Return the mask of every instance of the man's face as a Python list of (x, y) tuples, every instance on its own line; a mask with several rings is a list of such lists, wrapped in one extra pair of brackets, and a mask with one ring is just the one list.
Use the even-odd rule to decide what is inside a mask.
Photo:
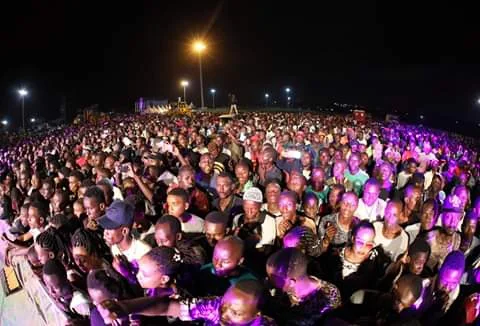
[(182, 217), (187, 208), (187, 204), (183, 199), (182, 197), (172, 195), (168, 195), (167, 198), (168, 214), (172, 215), (178, 218)]
[(358, 171), (360, 163), (360, 157), (356, 154), (351, 154), (351, 155), (348, 162), (350, 172), (354, 172), (355, 173)]
[(178, 175), (178, 179), (179, 185), (180, 187), (186, 190), (188, 190), (194, 187), (195, 185), (195, 179), (193, 171), (186, 171)]
[(292, 197), (288, 195), (281, 195), (279, 201), (279, 209), (284, 219), (294, 222), (296, 217), (296, 203)]
[(213, 159), (208, 155), (203, 155), (200, 160), (199, 165), (200, 169), (206, 174), (208, 175), (212, 172), (213, 168)]
[(358, 256), (363, 257), (367, 256), (370, 252), (374, 246), (374, 240), (375, 234), (373, 230), (368, 228), (360, 228), (357, 232), (353, 239), (353, 250)]
[(268, 170), (272, 167), (273, 163), (273, 159), (272, 155), (268, 152), (266, 152), (261, 154), (260, 166), (265, 170)]
[(450, 235), (453, 235), (456, 231), (458, 227), (458, 224), (460, 220), (462, 215), (461, 213), (451, 212), (444, 212), (442, 215), (442, 225), (446, 233)]
[(417, 168), (417, 164), (412, 162), (408, 164), (407, 168), (407, 172), (411, 174), (415, 173), (415, 172)]
[(328, 153), (329, 152), (323, 151), (320, 154), (320, 162), (323, 166), (327, 165), (330, 159), (330, 157)]
[(295, 174), (291, 176), (287, 185), (288, 189), (294, 192), (299, 196), (301, 196), (301, 195), (305, 189), (306, 186), (305, 179), (302, 175)]
[(118, 244), (124, 240), (126, 231), (124, 227), (120, 227), (116, 229), (105, 229), (104, 232), (104, 239), (107, 245), (110, 246)]
[(372, 206), (378, 198), (380, 193), (380, 189), (378, 186), (371, 184), (367, 184), (364, 189), (362, 200), (368, 206)]
[(228, 243), (222, 242), (216, 245), (214, 250), (212, 262), (217, 276), (223, 277), (227, 276), (236, 269), (241, 262), (241, 253), (232, 245)]
[(358, 200), (356, 196), (354, 194), (348, 193), (349, 194), (344, 194), (340, 203), (340, 205), (339, 214), (345, 218), (349, 218), (353, 217), (353, 215), (358, 205)]
[(80, 186), (80, 183), (78, 179), (74, 176), (71, 176), (68, 178), (69, 182), (69, 188), (72, 193), (76, 194)]
[(30, 207), (28, 211), (28, 224), (30, 228), (38, 228), (41, 226), (41, 222), (42, 218), (39, 213), (38, 209), (34, 207)]
[(50, 200), (50, 199), (52, 196), (54, 191), (50, 184), (46, 183), (45, 182), (42, 186), (41, 190), (40, 188), (40, 193), (46, 200)]
[(206, 239), (210, 246), (213, 247), (217, 244), (217, 242), (225, 238), (226, 234), (226, 226), (222, 224), (212, 223), (208, 221), (205, 221), (204, 226)]
[(391, 168), (386, 164), (382, 164), (380, 168), (380, 172), (379, 172), (381, 180), (384, 181), (390, 180), (390, 178), (392, 174)]
[(176, 234), (173, 233), (170, 227), (167, 223), (163, 223), (165, 224), (160, 224), (156, 226), (155, 231), (155, 239), (158, 246), (175, 247), (177, 238)]
[(468, 202), (469, 196), (468, 190), (464, 187), (460, 187), (455, 191), (455, 195), (457, 195), (460, 200), (461, 204), (461, 207), (465, 208)]
[(325, 174), (324, 170), (320, 169), (314, 169), (312, 173), (311, 181), (313, 189), (317, 191), (322, 191), (324, 186), (325, 178)]
[(400, 218), (401, 210), (400, 206), (393, 202), (389, 202), (385, 208), (384, 219), (385, 226), (388, 228), (392, 228), (397, 226)]
[(88, 197), (83, 198), (84, 206), (87, 215), (90, 220), (95, 220), (102, 216), (104, 212), (102, 207), (101, 206), (101, 205), (96, 202), (96, 199)]
[(62, 212), (64, 210), (62, 209), (63, 203), (63, 199), (62, 195), (58, 194), (56, 194), (52, 197), (51, 202), (53, 209), (54, 214), (58, 214)]
[(473, 237), (476, 231), (478, 220), (475, 218), (465, 218), (462, 227), (462, 231), (463, 233), (467, 238), (472, 237)]
[(257, 316), (258, 312), (256, 299), (252, 295), (244, 293), (243, 291), (234, 288), (226, 292), (222, 299), (221, 308), (221, 325), (246, 325), (253, 321)]
[(227, 198), (233, 194), (234, 189), (234, 185), (231, 180), (227, 177), (218, 177), (216, 181), (216, 190), (220, 199), (224, 199)]
[(113, 158), (109, 156), (105, 159), (104, 168), (110, 170), (110, 171), (114, 171), (115, 163), (115, 162), (114, 158)]
[(71, 289), (68, 284), (68, 280), (61, 280), (55, 275), (45, 275), (44, 273), (43, 278), (44, 282), (48, 292), (55, 300), (59, 300), (61, 297), (66, 296), (71, 293)]
[(344, 162), (342, 161), (335, 163), (333, 169), (333, 175), (337, 178), (343, 178), (344, 176), (345, 169), (346, 167)]
[(278, 203), (279, 201), (281, 191), (280, 187), (276, 184), (269, 184), (266, 188), (265, 193), (266, 191), (266, 198), (268, 203)]
[(341, 199), (341, 190), (335, 188), (331, 190), (328, 195), (328, 199), (329, 205), (333, 208), (337, 206)]
[(311, 197), (313, 198), (308, 198), (303, 204), (303, 206), (304, 212), (306, 216), (312, 219), (315, 219), (317, 216), (319, 210), (318, 201), (316, 197)]
[(448, 293), (454, 291), (459, 284), (462, 276), (462, 271), (459, 270), (452, 267), (448, 267), (444, 268), (441, 268), (439, 272), (438, 279), (438, 289), (443, 290)]
[(301, 162), (303, 167), (307, 168), (311, 167), (312, 162), (312, 158), (310, 153), (304, 152), (301, 158)]
[(248, 200), (244, 200), (243, 203), (243, 208), (245, 215), (245, 222), (248, 223), (254, 222), (258, 221), (258, 220), (260, 213), (261, 203), (259, 203), (252, 201)]
[(432, 204), (425, 204), (422, 208), (422, 212), (420, 218), (421, 228), (424, 230), (428, 230), (432, 229), (435, 225), (436, 223), (434, 205)]
[(21, 188), (26, 189), (28, 188), (30, 184), (30, 180), (28, 176), (22, 173), (20, 176), (19, 183)]
[(415, 210), (420, 199), (421, 195), (421, 193), (419, 189), (415, 188), (407, 194), (406, 195), (405, 199), (405, 203), (408, 209), (411, 210)]
[(419, 252), (415, 254), (411, 256), (410, 255), (410, 260), (408, 266), (409, 270), (411, 273), (416, 275), (420, 275), (428, 259), (428, 254), (425, 252)]

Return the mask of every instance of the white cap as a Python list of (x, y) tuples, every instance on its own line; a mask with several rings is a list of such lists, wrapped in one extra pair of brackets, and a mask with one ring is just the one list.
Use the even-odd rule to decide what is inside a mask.
[(259, 203), (263, 203), (263, 195), (260, 189), (255, 187), (251, 187), (244, 193), (243, 198), (244, 201), (251, 201)]

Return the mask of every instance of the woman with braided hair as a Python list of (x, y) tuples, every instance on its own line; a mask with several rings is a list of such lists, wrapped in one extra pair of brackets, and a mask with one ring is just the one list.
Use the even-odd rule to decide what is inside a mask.
[(111, 259), (108, 255), (110, 252), (103, 241), (99, 238), (95, 232), (84, 228), (77, 230), (72, 236), (71, 240), (72, 254), (74, 262), (83, 273), (87, 273), (94, 269), (104, 268), (106, 265), (110, 266)]
[(38, 256), (40, 262), (44, 265), (48, 260), (53, 259), (59, 259), (65, 267), (68, 267), (72, 261), (69, 249), (68, 248), (68, 242), (63, 238), (62, 234), (52, 227), (39, 234), (35, 241), (34, 246)]

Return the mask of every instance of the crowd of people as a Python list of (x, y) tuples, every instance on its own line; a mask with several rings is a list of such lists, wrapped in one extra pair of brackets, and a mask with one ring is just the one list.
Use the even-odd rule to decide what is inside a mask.
[(115, 117), (96, 125), (77, 125), (54, 130), (43, 136), (18, 139), (15, 143), (4, 143), (0, 155), (0, 224), (6, 265), (26, 259), (56, 304), (68, 317), (68, 325), (165, 325), (169, 324), (244, 325), (470, 325), (479, 321), (480, 301), (480, 251), (477, 224), (480, 214), (478, 150), (449, 133), (417, 126), (368, 120), (361, 124), (349, 116), (283, 113), (242, 113), (227, 121), (212, 113), (195, 113), (193, 118), (152, 114)]

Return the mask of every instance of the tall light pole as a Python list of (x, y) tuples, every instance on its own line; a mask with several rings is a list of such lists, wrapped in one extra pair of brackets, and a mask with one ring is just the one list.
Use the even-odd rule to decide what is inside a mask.
[(212, 95), (212, 107), (215, 108), (215, 97), (216, 89), (213, 89), (213, 87), (210, 91), (210, 92)]
[(287, 107), (289, 107), (291, 97), (290, 96), (291, 89), (288, 86), (287, 88), (286, 86), (285, 91), (287, 95)]
[(199, 73), (200, 83), (201, 103), (201, 107), (204, 108), (204, 104), (203, 83), (202, 62), (202, 54), (205, 50), (206, 49), (206, 45), (203, 41), (199, 40), (198, 40), (194, 42), (193, 47), (194, 53), (195, 51), (198, 55), (199, 61)]
[(184, 94), (183, 99), (184, 97), (184, 101), (186, 104), (186, 88), (189, 84), (189, 82), (185, 80), (182, 80), (181, 83), (180, 83), (183, 88), (183, 92)]
[(265, 106), (268, 106), (269, 95), (267, 92), (265, 95)]
[(24, 109), (24, 98), (27, 94), (28, 96), (28, 91), (26, 89), (22, 88), (23, 89), (18, 90), (18, 92), (22, 100), (22, 127), (25, 132), (25, 126)]

